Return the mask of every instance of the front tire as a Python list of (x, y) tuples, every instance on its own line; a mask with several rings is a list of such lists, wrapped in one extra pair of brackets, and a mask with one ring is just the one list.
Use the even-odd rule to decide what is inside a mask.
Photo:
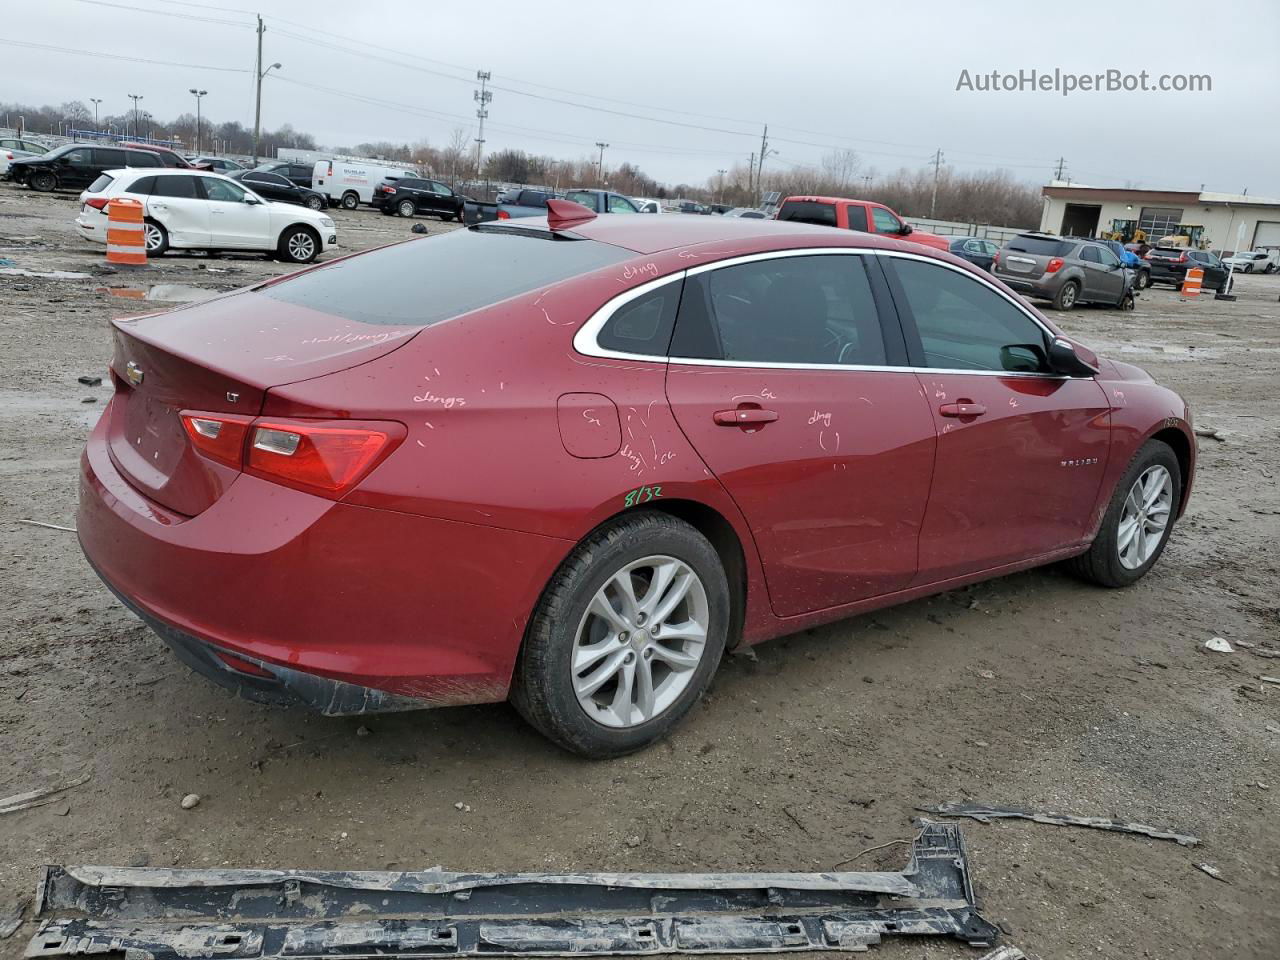
[(1053, 309), (1061, 311), (1070, 311), (1077, 303), (1080, 290), (1080, 286), (1075, 280), (1065, 282), (1059, 289), (1052, 300)]
[(1172, 449), (1162, 441), (1150, 440), (1141, 447), (1117, 485), (1095, 540), (1087, 552), (1066, 562), (1068, 569), (1078, 577), (1105, 587), (1126, 587), (1145, 576), (1161, 556), (1171, 533), (1181, 494), (1182, 477), (1177, 459)]
[(144, 221), (144, 237), (145, 251), (148, 258), (162, 256), (169, 248), (169, 241), (167, 230), (158, 222), (149, 219)]
[(319, 211), (325, 208), (325, 202), (323, 198), (319, 196), (308, 196), (304, 205), (309, 209), (315, 211)]
[(1125, 292), (1117, 306), (1122, 311), (1133, 311), (1136, 306), (1136, 298), (1132, 289)]
[(596, 760), (638, 751), (668, 733), (702, 695), (718, 665), (726, 643), (730, 609), (728, 583), (721, 561), (709, 541), (690, 525), (662, 513), (644, 512), (624, 516), (604, 526), (581, 543), (552, 578), (530, 622), (512, 690), (512, 702), (529, 723), (562, 748)]
[(1152, 283), (1149, 271), (1142, 270), (1138, 272), (1136, 284), (1137, 289), (1140, 291), (1151, 287)]
[(41, 192), (51, 192), (57, 187), (57, 179), (54, 174), (46, 171), (40, 171), (30, 176), (28, 180), (28, 184), (34, 191)]
[(320, 239), (309, 227), (295, 226), (287, 229), (281, 236), (278, 247), (278, 253), (281, 259), (294, 263), (310, 263), (317, 257), (320, 251)]

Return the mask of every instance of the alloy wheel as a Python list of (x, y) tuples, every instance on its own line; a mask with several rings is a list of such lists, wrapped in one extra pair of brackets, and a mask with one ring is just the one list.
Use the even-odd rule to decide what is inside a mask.
[(704, 584), (688, 563), (660, 554), (633, 561), (611, 575), (593, 597), (578, 626), (571, 663), (573, 689), (587, 717), (607, 727), (631, 728), (656, 718), (673, 705), (692, 680), (706, 648), (709, 623), (709, 601)]
[(1166, 533), (1171, 518), (1173, 485), (1170, 473), (1164, 465), (1156, 464), (1144, 471), (1133, 484), (1126, 497), (1119, 521), (1117, 546), (1120, 562), (1126, 569), (1135, 570), (1145, 565), (1157, 551)]
[(302, 231), (298, 231), (289, 238), (287, 248), (291, 258), (300, 262), (305, 262), (315, 255), (315, 241), (310, 235)]
[(148, 223), (144, 223), (144, 240), (146, 253), (149, 255), (155, 254), (161, 247), (163, 240), (163, 236), (159, 227), (154, 224)]
[(1074, 305), (1076, 298), (1075, 285), (1070, 284), (1063, 290), (1061, 298), (1061, 303), (1064, 309), (1069, 309)]

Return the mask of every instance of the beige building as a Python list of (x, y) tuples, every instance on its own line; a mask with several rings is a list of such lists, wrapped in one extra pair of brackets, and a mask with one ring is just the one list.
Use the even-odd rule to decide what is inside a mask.
[(1055, 181), (1042, 189), (1043, 203), (1040, 230), (1066, 236), (1101, 236), (1119, 232), (1127, 240), (1140, 228), (1151, 242), (1168, 235), (1189, 235), (1195, 245), (1229, 254), (1236, 252), (1239, 237), (1239, 249), (1280, 248), (1280, 200), (1244, 195), (1197, 192), (1087, 187)]

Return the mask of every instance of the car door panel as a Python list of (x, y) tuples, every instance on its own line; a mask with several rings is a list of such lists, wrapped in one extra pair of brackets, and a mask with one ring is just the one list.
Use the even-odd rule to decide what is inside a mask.
[(230, 181), (211, 178), (201, 178), (209, 201), (211, 243), (219, 248), (238, 249), (269, 249), (273, 246), (270, 211), (267, 202), (251, 203), (245, 201), (245, 190)]
[(883, 258), (912, 356), (938, 435), (933, 484), (920, 536), (918, 586), (1045, 554), (1079, 543), (1086, 535), (1107, 460), (1110, 440), (1110, 408), (1105, 392), (1093, 378), (1069, 378), (1049, 372), (1047, 358), (1048, 331), (1021, 303), (965, 269), (918, 257), (886, 254)]
[(153, 176), (150, 192), (146, 199), (146, 214), (161, 224), (168, 233), (171, 245), (178, 247), (198, 247), (210, 243), (211, 236), (209, 203), (198, 195), (195, 176)]
[[(821, 264), (807, 281), (800, 266), (792, 277), (768, 259), (761, 268), (769, 283), (730, 275), (732, 266), (686, 281), (667, 379), (667, 396), (681, 429), (747, 518), (761, 555), (771, 604), (778, 616), (792, 616), (886, 594), (905, 587), (915, 575), (917, 540), (928, 496), (936, 438), (931, 416), (915, 374), (891, 364), (892, 343), (875, 344), (889, 315), (879, 314), (871, 287), (882, 284), (877, 267), (847, 283), (843, 271), (864, 271), (865, 256), (791, 257), (791, 264), (803, 260), (837, 261), (837, 268)], [(822, 330), (847, 321), (858, 325), (854, 352), (839, 343), (827, 344)], [(818, 315), (823, 321), (809, 341), (820, 348), (810, 355), (798, 349), (792, 333)], [(731, 313), (738, 308), (753, 313), (752, 328), (768, 334), (752, 340)], [(699, 324), (716, 328), (704, 341), (689, 332)], [(836, 361), (822, 366), (806, 365), (806, 358)], [(892, 310), (882, 287), (879, 301)], [(712, 356), (711, 365), (692, 360)]]

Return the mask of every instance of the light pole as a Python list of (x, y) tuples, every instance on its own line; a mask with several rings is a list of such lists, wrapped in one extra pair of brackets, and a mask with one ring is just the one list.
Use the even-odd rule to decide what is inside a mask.
[(599, 148), (598, 173), (598, 180), (603, 187), (603, 154), (605, 149), (609, 147), (608, 143), (598, 141), (594, 144)]
[(149, 140), (153, 138), (151, 136), (152, 132), (152, 115), (148, 112), (144, 111), (142, 114), (142, 118), (147, 120), (148, 124), (146, 139)]
[(141, 137), (139, 122), (139, 111), (138, 102), (145, 97), (141, 95), (126, 94), (134, 102), (134, 133), (135, 137)]
[[(253, 140), (253, 166), (257, 167), (260, 133), (261, 92), (262, 86), (262, 81), (271, 69), (282, 69), (282, 64), (277, 62), (258, 72), (257, 78), (257, 86), (255, 110), (255, 122)], [(264, 28), (259, 17), (258, 56), (258, 65), (261, 65), (261, 35)]]
[(196, 88), (190, 88), (189, 92), (196, 97), (197, 105), (197, 115), (196, 136), (195, 151), (198, 155), (201, 151), (201, 99), (207, 94), (207, 90), (199, 90)]
[(90, 99), (94, 106), (94, 129), (96, 133), (99, 128), (99, 106), (102, 101), (101, 98), (90, 98)]
[(716, 202), (720, 203), (722, 199), (724, 186), (724, 177), (728, 171), (725, 169), (718, 169), (719, 180), (717, 192)]

